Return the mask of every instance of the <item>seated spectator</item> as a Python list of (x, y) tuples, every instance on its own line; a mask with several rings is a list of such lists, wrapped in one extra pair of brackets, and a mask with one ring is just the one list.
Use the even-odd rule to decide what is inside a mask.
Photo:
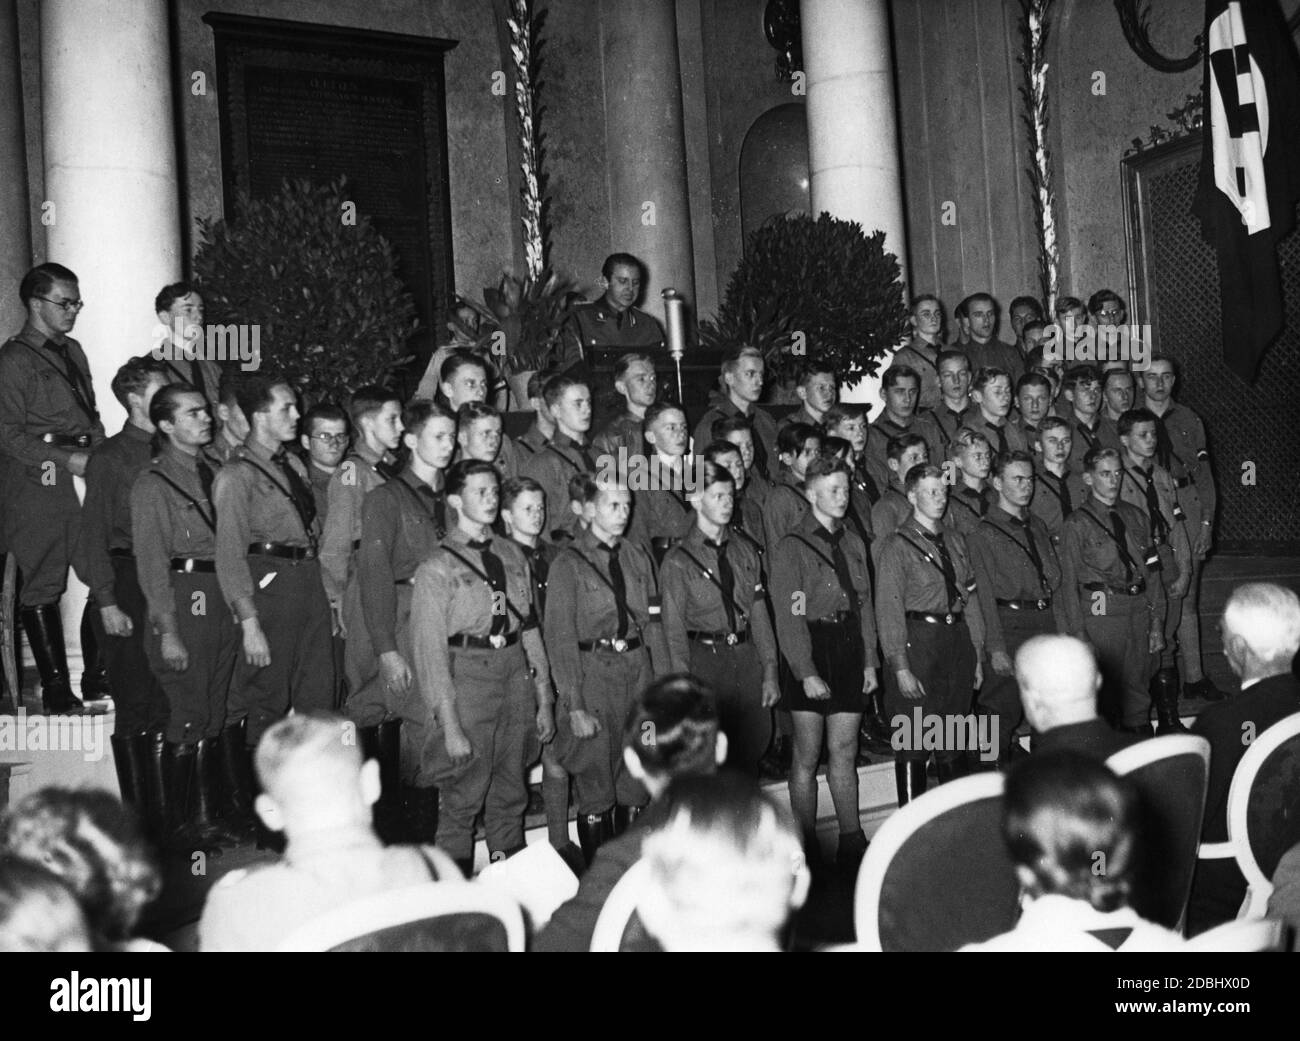
[(161, 892), (161, 878), (136, 819), (115, 796), (104, 790), (48, 787), (32, 793), (10, 810), (0, 823), (0, 848), (10, 855), (44, 867), (60, 878), (80, 903), (97, 950), (132, 951), (165, 950), (151, 941), (132, 938), (144, 908)]
[(714, 774), (727, 755), (726, 735), (720, 733), (717, 706), (712, 691), (687, 674), (676, 674), (661, 678), (647, 687), (632, 705), (623, 734), (624, 758), (630, 773), (643, 783), (651, 798), (651, 805), (624, 834), (603, 844), (582, 879), (577, 895), (560, 907), (537, 937), (532, 949), (540, 951), (588, 951), (598, 916), (612, 888), (640, 858), (642, 838), (664, 813), (659, 800), (675, 776)]
[(1097, 700), (1102, 681), (1093, 652), (1083, 641), (1064, 635), (1040, 635), (1027, 640), (1015, 657), (1015, 672), (1026, 717), (1033, 731), (1031, 752), (1036, 753), (1070, 750), (1101, 760), (1137, 741), (1136, 737), (1116, 732), (1097, 712)]
[(713, 951), (776, 952), (782, 950), (779, 937), (791, 915), (802, 907), (809, 891), (810, 873), (804, 861), (800, 836), (793, 823), (753, 781), (739, 774), (725, 773), (714, 778), (684, 777), (674, 781), (665, 798), (670, 808), (666, 821), (645, 837), (642, 856), (648, 867), (647, 887), (637, 910), (650, 933), (670, 952)]
[(1268, 917), (1286, 922), (1291, 932), (1290, 950), (1300, 952), (1300, 844), (1289, 850), (1280, 860), (1272, 878), (1274, 889), (1268, 903)]
[(993, 952), (1018, 951), (1121, 952), (1174, 950), (1183, 944), (1181, 936), (1142, 918), (1127, 903), (1137, 864), (1139, 795), (1131, 780), (1120, 777), (1090, 757), (1069, 751), (1033, 755), (1012, 769), (1006, 779), (1002, 832), (1022, 889), (1022, 917), (1014, 929), (982, 943), (967, 945), (962, 951)]
[(199, 927), (201, 951), (271, 951), (298, 927), (348, 901), (394, 889), (439, 880), (464, 881), (458, 869), (445, 853), (431, 847), (383, 847), (372, 828), (372, 807), (380, 793), (379, 764), (374, 759), (363, 763), (354, 726), (341, 717), (324, 714), (294, 714), (270, 727), (256, 749), (255, 765), (262, 788), (255, 807), (267, 828), (287, 834), (285, 858), (277, 864), (229, 873), (210, 890)]
[[(1225, 607), (1221, 627), (1225, 657), (1240, 682), (1240, 692), (1201, 711), (1191, 729), (1193, 733), (1207, 738), (1212, 746), (1202, 837), (1204, 842), (1226, 842), (1228, 796), (1234, 772), (1251, 741), (1258, 739), (1268, 727), (1300, 709), (1300, 683), (1291, 671), (1300, 643), (1300, 598), (1293, 591), (1271, 583), (1248, 583), (1235, 588)], [(1245, 895), (1245, 880), (1232, 859), (1199, 861), (1187, 912), (1190, 936), (1235, 918)]]
[(89, 928), (77, 899), (58, 876), (40, 866), (12, 856), (0, 858), (0, 953), (80, 953), (93, 951)]

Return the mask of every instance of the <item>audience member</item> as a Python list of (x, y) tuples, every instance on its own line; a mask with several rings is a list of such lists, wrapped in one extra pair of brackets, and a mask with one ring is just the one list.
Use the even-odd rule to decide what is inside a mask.
[(75, 897), (59, 877), (41, 866), (10, 856), (0, 858), (0, 953), (87, 953), (93, 950), (89, 929), (83, 912)]
[(1039, 635), (1025, 642), (1015, 656), (1015, 674), (1026, 716), (1033, 731), (1031, 751), (1036, 754), (1068, 750), (1103, 760), (1115, 752), (1137, 741), (1136, 737), (1117, 732), (1098, 714), (1097, 700), (1102, 681), (1094, 652), (1085, 642), (1068, 635)]

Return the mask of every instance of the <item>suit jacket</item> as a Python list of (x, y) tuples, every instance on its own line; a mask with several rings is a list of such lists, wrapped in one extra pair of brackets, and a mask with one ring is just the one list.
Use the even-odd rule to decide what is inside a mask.
[(1122, 749), (1138, 742), (1138, 737), (1117, 732), (1104, 719), (1095, 718), (1089, 721), (1056, 727), (1035, 735), (1032, 740), (1032, 753), (1038, 753), (1068, 750), (1103, 760)]

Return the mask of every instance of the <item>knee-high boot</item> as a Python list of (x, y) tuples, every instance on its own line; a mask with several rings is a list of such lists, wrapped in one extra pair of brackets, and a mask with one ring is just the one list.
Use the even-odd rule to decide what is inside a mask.
[(614, 811), (610, 809), (598, 814), (578, 814), (576, 820), (580, 846), (588, 867), (593, 862), (599, 846), (613, 837), (613, 819)]
[(926, 761), (921, 759), (912, 759), (895, 756), (895, 769), (898, 804), (901, 807), (927, 790)]
[(66, 649), (58, 603), (25, 608), (21, 612), (22, 622), (41, 680), (43, 709), (48, 714), (79, 714), (85, 710), (83, 704), (72, 694), (68, 669)]

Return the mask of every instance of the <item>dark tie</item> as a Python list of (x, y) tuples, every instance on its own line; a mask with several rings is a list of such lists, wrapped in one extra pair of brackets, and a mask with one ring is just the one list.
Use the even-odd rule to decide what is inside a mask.
[(286, 450), (282, 448), (272, 456), (272, 462), (276, 464), (284, 476), (295, 508), (303, 525), (304, 530), (310, 538), (312, 532), (312, 528), (316, 515), (315, 501), (311, 488), (289, 461)]
[(881, 494), (880, 490), (866, 468), (863, 460), (859, 459), (855, 464), (854, 471), (854, 482), (860, 490), (865, 493), (871, 506), (879, 501)]
[(756, 430), (751, 423), (751, 437), (754, 453), (754, 470), (763, 475), (768, 474), (768, 460), (765, 447)]
[(1044, 591), (1048, 591), (1050, 587), (1046, 577), (1044, 566), (1030, 526), (1030, 522), (1027, 516), (1023, 519), (1012, 516), (1012, 523), (1023, 531), (1026, 539), (1026, 548), (1037, 573), (1040, 584)]
[(1068, 481), (1067, 477), (1063, 477), (1058, 480), (1059, 495), (1062, 506), (1063, 518), (1069, 516), (1072, 511), (1073, 506), (1068, 486)]
[(530, 549), (524, 547), (530, 560), (536, 593), (538, 615), (544, 614), (549, 569), (545, 557), (540, 548)]
[(939, 555), (946, 589), (947, 603), (950, 609), (959, 598), (954, 565), (950, 556), (942, 533), (931, 533), (922, 529), (922, 534), (936, 546)]
[(830, 544), (832, 551), (832, 561), (838, 583), (848, 602), (848, 609), (856, 614), (858, 606), (857, 597), (847, 559), (844, 553), (842, 543), (844, 528), (832, 532), (822, 527), (817, 533)]
[(69, 382), (81, 408), (92, 422), (98, 420), (98, 413), (95, 407), (93, 391), (70, 355), (66, 343), (60, 344), (47, 340), (45, 345), (56, 354), (62, 362)]
[(996, 426), (992, 424), (986, 424), (989, 428), (995, 432), (997, 438), (999, 455), (1005, 455), (1008, 450), (1008, 444), (1004, 426)]
[(1166, 469), (1171, 469), (1171, 460), (1174, 456), (1172, 442), (1165, 424), (1164, 416), (1158, 418), (1156, 425), (1157, 446), (1156, 451), (1157, 462)]
[(1114, 536), (1125, 571), (1126, 577), (1126, 583), (1133, 583), (1136, 567), (1128, 551), (1126, 538), (1127, 534), (1126, 526), (1121, 516), (1117, 510), (1112, 509), (1109, 513), (1114, 532)]
[(735, 579), (734, 573), (727, 556), (725, 540), (716, 542), (706, 539), (705, 544), (715, 550), (717, 560), (718, 580), (722, 590), (723, 605), (727, 620), (728, 632), (737, 632), (734, 596)]
[(597, 467), (594, 459), (591, 455), (587, 445), (573, 442), (576, 451), (580, 459), (584, 472), (594, 474), (597, 472)]
[(214, 479), (214, 473), (212, 469), (200, 456), (196, 462), (196, 467), (197, 473), (203, 493), (205, 499), (211, 504)]
[(493, 593), (493, 599), (490, 635), (503, 635), (507, 633), (509, 626), (506, 604), (507, 590), (505, 569), (501, 558), (490, 550), (491, 540), (478, 541), (470, 540), (467, 544), (472, 549), (480, 553), (483, 566)]
[(1161, 510), (1159, 498), (1155, 484), (1153, 471), (1138, 470), (1144, 481), (1143, 490), (1147, 506), (1147, 512), (1150, 517), (1153, 536), (1158, 543), (1168, 540), (1169, 526)]
[(374, 464), (373, 470), (386, 481), (395, 480), (400, 474), (400, 470), (382, 458)]
[(625, 577), (618, 556), (619, 544), (608, 546), (601, 543), (601, 548), (607, 553), (608, 561), (610, 582), (613, 587), (616, 604), (617, 620), (617, 627), (616, 638), (623, 638), (627, 636), (629, 621), (626, 602), (627, 596)]
[(436, 529), (436, 536), (440, 541), (447, 531), (445, 495), (434, 490), (427, 485), (421, 485), (418, 492), (428, 503), (431, 509)]

